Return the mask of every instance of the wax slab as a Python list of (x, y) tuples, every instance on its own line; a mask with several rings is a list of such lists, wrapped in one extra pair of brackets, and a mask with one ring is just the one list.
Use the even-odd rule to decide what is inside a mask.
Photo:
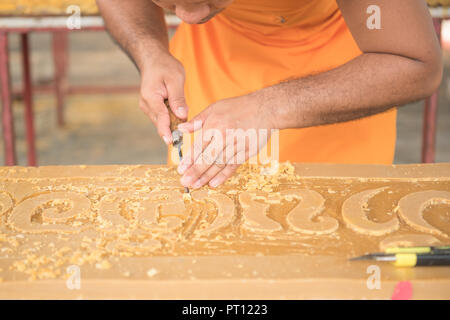
[(389, 264), (372, 262), (349, 262), (348, 258), (397, 246), (450, 244), (450, 164), (388, 166), (366, 165), (296, 164), (283, 163), (270, 169), (246, 164), (224, 185), (216, 189), (203, 188), (184, 195), (175, 167), (162, 166), (80, 166), (28, 168), (22, 167), (0, 167), (0, 298), (76, 298), (239, 299), (349, 298), (358, 299), (390, 298), (399, 282), (410, 281), (413, 287), (413, 298), (450, 299), (450, 267), (395, 268)]
[(450, 0), (427, 0), (428, 5), (433, 7), (438, 6), (450, 6)]

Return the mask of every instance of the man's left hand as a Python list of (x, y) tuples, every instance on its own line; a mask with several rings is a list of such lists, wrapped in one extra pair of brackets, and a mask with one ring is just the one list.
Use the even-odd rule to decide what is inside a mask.
[[(208, 184), (212, 187), (216, 187), (220, 185), (233, 175), (237, 168), (251, 157), (257, 154), (262, 147), (266, 144), (272, 129), (277, 129), (273, 113), (267, 107), (263, 107), (257, 94), (252, 94), (239, 97), (221, 100), (211, 105), (191, 120), (178, 126), (180, 130), (186, 133), (192, 133), (202, 128), (201, 142), (196, 135), (190, 151), (186, 154), (178, 167), (178, 171), (181, 175), (181, 185), (196, 189)], [(266, 133), (261, 136), (261, 131)]]

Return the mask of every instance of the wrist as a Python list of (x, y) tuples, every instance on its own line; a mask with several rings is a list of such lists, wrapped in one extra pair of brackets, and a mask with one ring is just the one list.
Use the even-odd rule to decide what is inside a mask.
[(291, 128), (292, 116), (293, 115), (289, 115), (289, 107), (287, 104), (287, 99), (280, 94), (280, 90), (276, 86), (272, 86), (257, 91), (251, 94), (252, 98), (255, 102), (256, 106), (256, 113), (259, 115), (265, 115), (265, 120), (271, 129), (277, 129), (281, 130), (284, 129)]
[(170, 53), (167, 46), (162, 43), (158, 43), (158, 41), (151, 41), (147, 42), (142, 42), (136, 52), (135, 58), (134, 59), (137, 66), (140, 72), (143, 73), (150, 65), (155, 64), (155, 62), (168, 55), (170, 55)]

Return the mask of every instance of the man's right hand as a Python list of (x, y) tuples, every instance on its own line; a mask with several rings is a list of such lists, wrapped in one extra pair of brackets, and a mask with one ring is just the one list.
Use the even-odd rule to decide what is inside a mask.
[(166, 144), (172, 143), (172, 135), (170, 129), (170, 117), (166, 106), (163, 101), (168, 98), (171, 109), (177, 117), (183, 120), (187, 118), (188, 110), (184, 95), (185, 70), (182, 64), (168, 52), (163, 52), (159, 54), (152, 54), (151, 58), (143, 63), (141, 70), (140, 107), (145, 114), (149, 117), (156, 127), (159, 134)]

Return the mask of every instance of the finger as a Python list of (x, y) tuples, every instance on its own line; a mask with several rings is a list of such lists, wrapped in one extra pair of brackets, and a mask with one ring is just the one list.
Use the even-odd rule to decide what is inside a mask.
[[(206, 184), (210, 182), (210, 180), (216, 176), (219, 172), (223, 170), (226, 166), (225, 162), (221, 161), (217, 161), (207, 169), (197, 181), (193, 184), (193, 188), (196, 189), (200, 188)], [(222, 158), (219, 155), (218, 159)]]
[(240, 165), (245, 163), (249, 158), (249, 154), (248, 150), (238, 150), (233, 156), (231, 159), (228, 159), (227, 164), (233, 164)]
[(200, 155), (201, 155), (203, 151), (211, 141), (205, 140), (200, 140), (200, 138), (194, 135), (194, 139), (192, 145), (191, 145), (189, 150), (184, 154), (183, 158), (178, 167), (178, 173), (183, 175), (195, 162)]
[(184, 85), (185, 81), (184, 76), (178, 76), (166, 81), (165, 82), (168, 94), (168, 98), (170, 106), (175, 115), (180, 119), (186, 119), (188, 115), (188, 109), (184, 93)]
[(227, 164), (222, 170), (218, 172), (214, 178), (210, 180), (209, 185), (210, 187), (215, 188), (222, 184), (234, 174), (239, 166), (240, 165), (232, 164)]
[(192, 188), (197, 189), (208, 183), (214, 176), (226, 166), (226, 163), (224, 157), (224, 149), (221, 143), (215, 143), (214, 139), (207, 147), (204, 152), (199, 158), (202, 160), (202, 163), (198, 163), (191, 166), (187, 172), (187, 175), (191, 175), (192, 179)]
[[(195, 135), (193, 137), (193, 142), (190, 149), (185, 155), (179, 165), (178, 170), (179, 174), (183, 174), (195, 161), (198, 157), (203, 151), (210, 142), (212, 138), (212, 134), (207, 138), (208, 130), (204, 130), (207, 132), (203, 136)], [(197, 131), (202, 128), (202, 126), (206, 121), (194, 121), (195, 119), (202, 118), (206, 120), (206, 112), (203, 112), (197, 116), (189, 122), (181, 124), (177, 127), (183, 132), (191, 133), (182, 128), (183, 126), (191, 122), (196, 129), (192, 131)]]
[(194, 140), (187, 152), (184, 152), (183, 158), (180, 162), (177, 168), (178, 173), (182, 175), (183, 175), (188, 168), (193, 164), (194, 160), (194, 156), (201, 153), (201, 150), (202, 146), (199, 146), (196, 140), (194, 138)]
[(249, 156), (249, 151), (246, 147), (241, 144), (240, 144), (235, 141), (232, 141), (235, 143), (228, 144), (225, 149), (224, 151), (224, 155), (225, 163), (228, 165), (232, 164), (239, 165), (244, 164), (248, 158)]
[[(241, 164), (245, 162), (241, 155), (237, 156), (238, 151), (235, 143), (223, 147), (223, 139), (220, 132), (215, 132), (216, 134), (210, 144), (203, 148), (202, 153), (188, 166), (184, 167), (183, 162), (179, 167), (179, 172), (185, 176), (182, 182), (190, 183), (190, 186), (195, 189), (199, 188), (206, 184), (224, 168), (226, 164)], [(217, 153), (217, 156), (210, 158), (214, 151)], [(192, 161), (192, 156), (189, 161)], [(239, 159), (240, 163), (237, 162)], [(190, 155), (188, 155), (189, 160)]]
[(161, 98), (155, 98), (150, 101), (150, 111), (155, 119), (154, 122), (157, 129), (158, 133), (163, 140), (168, 146), (172, 141), (172, 135), (170, 129), (170, 118), (169, 113), (163, 99)]
[(232, 141), (232, 143), (226, 145), (221, 154), (217, 159), (217, 163), (208, 170), (205, 174), (206, 177), (201, 176), (200, 180), (202, 183), (206, 180), (210, 181), (209, 182), (209, 186), (214, 188), (222, 184), (230, 177), (231, 177), (240, 165), (246, 161), (241, 159), (241, 152), (243, 151), (245, 155), (245, 150), (239, 150), (239, 146), (236, 141)]
[(196, 188), (194, 185), (201, 176), (215, 163), (217, 158), (223, 151), (223, 144), (221, 140), (216, 137), (212, 136), (212, 138), (206, 137), (205, 143), (203, 145), (203, 149), (200, 155), (195, 159), (192, 156), (191, 159), (193, 159), (193, 163), (190, 167), (186, 169), (181, 179), (181, 183), (185, 186)]

